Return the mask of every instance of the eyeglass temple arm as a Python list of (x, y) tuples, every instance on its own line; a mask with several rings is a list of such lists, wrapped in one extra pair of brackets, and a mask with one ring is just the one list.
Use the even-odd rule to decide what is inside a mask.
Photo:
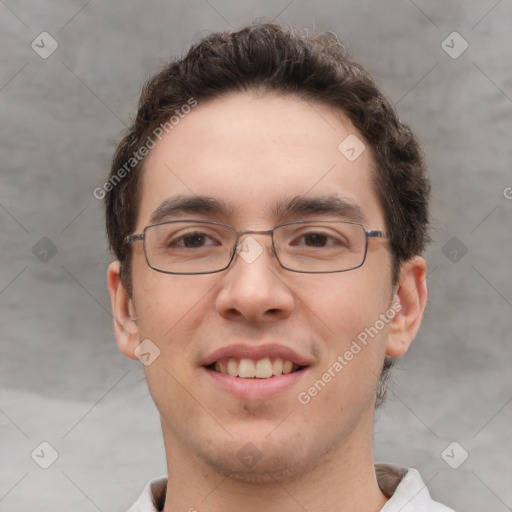
[(141, 234), (129, 235), (124, 238), (124, 244), (126, 244), (126, 245), (138, 240), (142, 240), (144, 239), (144, 235), (142, 232)]

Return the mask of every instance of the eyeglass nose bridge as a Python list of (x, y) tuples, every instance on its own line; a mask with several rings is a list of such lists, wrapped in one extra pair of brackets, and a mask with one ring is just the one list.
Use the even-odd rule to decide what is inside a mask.
[(240, 230), (236, 232), (237, 241), (242, 236), (249, 234), (259, 234), (272, 236), (274, 231), (273, 229), (271, 230)]
[[(246, 262), (250, 263), (254, 261), (266, 250), (260, 244), (261, 251), (253, 250), (255, 249), (246, 247), (244, 251), (244, 241), (240, 242), (241, 238), (247, 235), (267, 235), (271, 237), (271, 243), (267, 247), (268, 253), (276, 259), (280, 263), (274, 244), (273, 234), (275, 229), (269, 230), (240, 230), (236, 232), (236, 238), (233, 256), (234, 258), (235, 253), (242, 257)], [(251, 252), (252, 250), (253, 255), (245, 254)], [(255, 243), (259, 244), (255, 239)]]

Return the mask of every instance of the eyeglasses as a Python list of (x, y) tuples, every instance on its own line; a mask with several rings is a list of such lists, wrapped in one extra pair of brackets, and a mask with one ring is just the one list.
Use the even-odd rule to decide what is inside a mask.
[(361, 267), (366, 259), (369, 237), (385, 237), (381, 231), (367, 231), (362, 224), (342, 221), (297, 221), (285, 223), (266, 231), (248, 230), (237, 230), (231, 226), (213, 221), (178, 220), (150, 225), (145, 228), (142, 233), (127, 236), (124, 241), (126, 245), (142, 240), (147, 264), (156, 271), (171, 274), (204, 274), (220, 272), (228, 268), (237, 252), (247, 261), (251, 261), (242, 253), (252, 251), (256, 258), (263, 250), (260, 244), (254, 239), (239, 243), (240, 237), (251, 234), (271, 236), (273, 252), (281, 267), (290, 271), (305, 273), (329, 273), (349, 271)]

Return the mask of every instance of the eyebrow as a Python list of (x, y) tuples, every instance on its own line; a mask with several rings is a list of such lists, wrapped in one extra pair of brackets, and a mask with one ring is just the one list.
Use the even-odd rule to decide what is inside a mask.
[[(365, 223), (367, 219), (361, 207), (351, 199), (334, 195), (327, 196), (298, 196), (282, 201), (276, 202), (272, 209), (273, 215), (279, 218), (301, 215), (312, 215), (319, 214), (323, 215), (330, 214), (360, 223)], [(233, 214), (234, 208), (224, 201), (208, 196), (193, 196), (178, 195), (169, 198), (162, 202), (153, 212), (150, 217), (150, 224), (157, 224), (182, 213), (206, 215), (227, 218)]]
[(322, 214), (322, 215), (329, 214), (345, 218), (358, 223), (363, 223), (367, 222), (367, 218), (362, 208), (352, 200), (348, 198), (335, 195), (325, 195), (323, 196), (296, 196), (285, 202), (276, 203), (274, 210), (278, 216), (307, 215)]
[(150, 224), (154, 224), (165, 221), (169, 218), (179, 214), (187, 213), (192, 214), (215, 215), (227, 217), (232, 213), (232, 208), (226, 203), (215, 198), (204, 196), (189, 196), (179, 195), (167, 199), (160, 204), (153, 212), (150, 217)]

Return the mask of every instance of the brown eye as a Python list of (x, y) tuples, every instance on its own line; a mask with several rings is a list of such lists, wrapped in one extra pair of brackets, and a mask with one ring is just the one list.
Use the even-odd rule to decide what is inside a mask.
[(206, 244), (204, 243), (207, 241), (207, 237), (203, 234), (196, 234), (188, 236), (182, 238), (183, 244), (183, 246), (191, 248), (197, 247), (201, 247)]
[(176, 233), (168, 237), (164, 247), (171, 249), (194, 249), (205, 248), (211, 246), (221, 245), (214, 236), (201, 231), (198, 232)]
[(304, 237), (305, 241), (305, 245), (309, 246), (318, 247), (324, 247), (328, 240), (326, 236), (321, 234), (309, 234)]

